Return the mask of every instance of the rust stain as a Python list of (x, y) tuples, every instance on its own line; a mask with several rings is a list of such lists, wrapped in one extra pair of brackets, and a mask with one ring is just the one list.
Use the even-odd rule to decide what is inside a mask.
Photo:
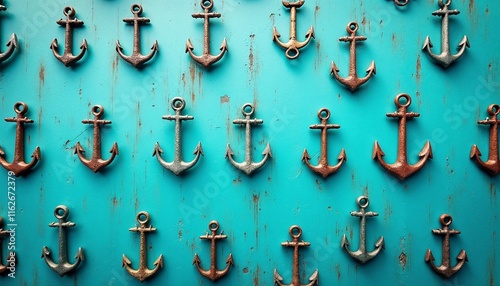
[(468, 10), (469, 14), (472, 14), (474, 9), (474, 4), (475, 4), (474, 0), (469, 0)]
[(403, 269), (406, 267), (407, 259), (407, 255), (403, 252), (405, 251), (401, 252), (400, 256), (399, 257), (399, 261)]
[(221, 104), (228, 103), (229, 103), (230, 99), (228, 95), (224, 95), (220, 97), (220, 102)]
[(179, 229), (178, 236), (179, 240), (181, 240), (183, 235), (183, 233), (182, 229)]
[(196, 73), (196, 68), (194, 64), (195, 63), (191, 63), (189, 69), (191, 81), (194, 86), (195, 77)]
[(420, 53), (417, 57), (416, 66), (416, 77), (417, 81), (420, 81), (421, 77), (421, 66)]
[(337, 277), (339, 281), (341, 279), (341, 275), (340, 264), (337, 264), (335, 267), (337, 273)]
[(490, 185), (489, 190), (491, 199), (496, 199), (496, 185), (494, 183), (490, 183)]
[(240, 176), (237, 177), (237, 178), (233, 180), (233, 185), (235, 185), (235, 186), (239, 184), (240, 182), (241, 184), (241, 180), (242, 181)]
[(246, 274), (249, 272), (248, 267), (244, 267), (242, 270), (243, 273)]
[(112, 199), (113, 208), (114, 206), (115, 208), (118, 204), (118, 201), (115, 195)]
[(39, 71), (39, 75), (40, 85), (42, 86), (44, 85), (45, 75), (45, 67), (42, 65), (41, 64)]
[(322, 187), (321, 182), (320, 183), (318, 179), (316, 179), (315, 182), (319, 190), (322, 191)]
[(257, 268), (255, 272), (255, 275), (253, 280), (254, 286), (258, 286), (261, 284), (259, 284), (260, 268), (258, 265)]
[(254, 60), (253, 47), (253, 43), (255, 35), (253, 34), (250, 35), (251, 43), (249, 49), (249, 71), (252, 72), (254, 67)]

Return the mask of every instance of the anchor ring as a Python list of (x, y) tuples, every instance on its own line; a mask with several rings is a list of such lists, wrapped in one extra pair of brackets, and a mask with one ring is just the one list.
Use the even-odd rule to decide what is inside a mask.
[(292, 238), (299, 238), (301, 236), (302, 232), (302, 230), (300, 226), (296, 225), (292, 225), (289, 230), (289, 234), (290, 234)]
[(54, 215), (57, 219), (62, 220), (66, 219), (69, 214), (69, 210), (67, 207), (63, 205), (58, 205), (54, 210)]
[[(398, 108), (403, 107), (407, 107), (411, 105), (411, 97), (407, 94), (404, 93), (397, 95), (395, 99), (395, 103)], [(403, 103), (405, 104), (400, 103), (400, 98), (402, 97), (406, 99), (406, 103)]]
[(298, 57), (299, 55), (299, 50), (295, 47), (291, 47), (287, 49), (285, 53), (287, 58), (292, 59), (294, 59)]
[(348, 23), (346, 30), (349, 33), (354, 33), (358, 30), (359, 26), (357, 22), (352, 22)]
[(497, 104), (493, 104), (489, 106), (487, 110), (490, 115), (495, 116), (499, 114), (500, 112), (500, 105)]
[(404, 6), (408, 4), (409, 0), (394, 0), (395, 4), (399, 6)]
[(209, 224), (209, 229), (214, 232), (218, 230), (219, 228), (219, 224), (216, 220), (212, 220)]
[(63, 10), (64, 15), (68, 17), (73, 17), (75, 14), (75, 10), (74, 8), (70, 6), (66, 6)]
[(28, 110), (28, 105), (26, 103), (22, 102), (16, 102), (14, 106), (14, 109), (17, 114), (24, 115)]
[(331, 113), (329, 109), (325, 108), (322, 108), (318, 111), (317, 115), (320, 120), (328, 120), (330, 117)]
[(448, 6), (451, 5), (452, 0), (448, 0), (445, 4), (443, 0), (438, 0), (438, 4), (442, 9), (444, 6)]
[(185, 106), (185, 100), (183, 98), (179, 97), (176, 97), (172, 99), (171, 104), (172, 109), (179, 112), (183, 110)]
[[(144, 225), (149, 221), (150, 217), (149, 213), (145, 211), (140, 211), (136, 216), (137, 221), (142, 225)], [(144, 216), (144, 219), (141, 218)]]
[[(243, 105), (242, 110), (242, 114), (246, 116), (251, 116), (254, 112), (255, 108), (254, 107), (251, 103), (247, 103)], [(248, 106), (251, 109), (247, 112), (248, 111), (245, 111)]]
[(143, 9), (142, 5), (138, 4), (133, 4), (131, 7), (131, 12), (135, 15), (141, 15), (141, 14), (143, 10)]
[[(202, 0), (200, 4), (203, 9), (207, 10), (211, 10), (214, 4), (213, 5), (213, 0)], [(207, 3), (208, 1), (208, 5), (205, 5), (205, 3)]]
[(448, 214), (444, 214), (440, 216), (440, 221), (443, 226), (449, 226), (452, 222), (452, 217)]
[(97, 117), (101, 116), (104, 112), (104, 108), (100, 105), (96, 105), (92, 107), (92, 114)]
[(367, 208), (369, 204), (369, 200), (367, 196), (361, 196), (357, 198), (357, 203), (362, 209)]

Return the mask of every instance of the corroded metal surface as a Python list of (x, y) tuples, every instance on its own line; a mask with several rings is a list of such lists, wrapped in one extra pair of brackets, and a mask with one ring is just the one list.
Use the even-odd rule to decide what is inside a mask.
[(346, 250), (349, 255), (361, 263), (365, 263), (374, 258), (378, 255), (381, 250), (385, 248), (384, 238), (382, 236), (376, 241), (374, 250), (369, 252), (366, 248), (366, 217), (371, 217), (378, 216), (378, 213), (370, 211), (367, 212), (366, 209), (369, 204), (369, 199), (365, 196), (361, 196), (357, 198), (357, 203), (360, 207), (360, 211), (352, 211), (350, 216), (355, 216), (360, 217), (359, 249), (352, 251), (349, 249), (350, 243), (348, 240), (346, 235), (344, 234), (342, 239), (341, 246)]
[(330, 72), (339, 82), (348, 87), (353, 91), (359, 86), (364, 84), (370, 79), (372, 75), (376, 74), (376, 68), (375, 63), (373, 60), (370, 65), (366, 71), (367, 75), (362, 78), (357, 77), (356, 60), (356, 41), (365, 41), (367, 38), (364, 36), (355, 36), (359, 26), (357, 22), (350, 22), (347, 26), (346, 31), (351, 35), (339, 38), (339, 41), (346, 42), (350, 42), (350, 54), (349, 75), (345, 78), (343, 78), (338, 74), (339, 70), (335, 63), (332, 61)]
[(442, 17), (442, 25), (441, 54), (434, 54), (431, 50), (433, 45), (428, 35), (426, 38), (422, 49), (427, 51), (430, 56), (433, 60), (441, 65), (446, 68), (451, 64), (460, 58), (464, 53), (466, 48), (470, 47), (470, 45), (467, 36), (464, 36), (458, 45), (459, 52), (457, 54), (453, 55), (450, 50), (449, 35), (449, 15), (457, 15), (461, 12), (457, 10), (448, 10), (453, 0), (447, 0), (445, 4), (442, 0), (438, 0), (438, 4), (440, 9), (432, 13), (432, 15)]
[(140, 232), (140, 250), (139, 248), (140, 257), (139, 266), (137, 270), (133, 269), (131, 266), (132, 262), (127, 258), (125, 254), (122, 255), (122, 265), (130, 275), (136, 278), (141, 282), (145, 281), (147, 279), (152, 276), (161, 268), (163, 268), (163, 256), (161, 253), (154, 263), (155, 267), (153, 269), (149, 269), (147, 265), (147, 248), (146, 233), (156, 231), (156, 228), (154, 228), (150, 225), (146, 226), (150, 218), (149, 213), (144, 211), (142, 211), (137, 214), (136, 218), (140, 225), (129, 229), (131, 232)]
[(191, 16), (196, 19), (200, 18), (204, 19), (204, 46), (202, 55), (200, 56), (195, 55), (193, 51), (194, 47), (189, 38), (187, 40), (185, 52), (189, 53), (190, 56), (197, 62), (207, 68), (221, 59), (228, 50), (227, 45), (225, 37), (220, 47), (221, 52), (217, 55), (210, 54), (210, 23), (209, 25), (210, 18), (220, 18), (222, 14), (214, 12), (209, 12), (213, 7), (213, 0), (202, 0), (200, 4), (204, 11), (203, 13), (196, 13)]
[(180, 115), (185, 106), (185, 100), (179, 97), (177, 97), (172, 100), (171, 105), (172, 109), (175, 111), (175, 115), (166, 115), (161, 118), (172, 121), (175, 121), (174, 160), (171, 162), (167, 162), (160, 156), (163, 154), (163, 150), (157, 141), (154, 148), (153, 156), (156, 156), (160, 164), (165, 168), (177, 175), (193, 167), (198, 161), (200, 157), (203, 153), (201, 142), (198, 143), (193, 153), (195, 157), (192, 161), (188, 162), (184, 162), (182, 159), (182, 154), (181, 129), (182, 121), (187, 120), (192, 120), (195, 118), (193, 116), (185, 115)]
[(296, 13), (297, 13), (296, 9), (301, 7), (305, 2), (304, 0), (299, 0), (295, 2), (290, 2), (283, 0), (281, 1), (285, 7), (290, 9), (290, 36), (288, 42), (281, 42), (279, 39), (281, 36), (275, 27), (273, 27), (273, 40), (280, 46), (286, 50), (285, 54), (288, 59), (296, 59), (299, 55), (299, 49), (303, 48), (309, 43), (311, 39), (315, 37), (313, 27), (311, 26), (305, 36), (306, 40), (302, 42), (297, 40)]
[(291, 242), (287, 240), (286, 242), (282, 242), (281, 245), (287, 247), (293, 247), (294, 251), (293, 253), (292, 282), (289, 284), (284, 284), (282, 281), (284, 280), (277, 271), (275, 268), (274, 273), (274, 281), (273, 285), (286, 286), (308, 286), (319, 285), (319, 273), (317, 268), (309, 278), (309, 283), (305, 284), (301, 284), (300, 280), (299, 263), (299, 248), (301, 247), (310, 246), (310, 242), (298, 241), (302, 234), (302, 229), (297, 225), (292, 225), (289, 230), (289, 233), (292, 238)]
[(78, 20), (75, 16), (76, 11), (72, 6), (68, 6), (64, 8), (63, 12), (66, 17), (66, 20), (61, 19), (56, 22), (58, 24), (65, 27), (65, 49), (63, 54), (61, 56), (58, 52), (58, 44), (57, 37), (53, 40), (50, 47), (52, 50), (55, 57), (60, 61), (67, 67), (75, 63), (81, 59), (84, 55), (88, 48), (87, 40), (84, 38), (80, 47), (81, 51), (78, 55), (73, 55), (73, 27), (80, 27), (84, 25), (84, 21)]
[[(399, 118), (397, 158), (395, 163), (391, 164), (386, 163), (382, 157), (386, 155), (382, 150), (377, 141), (375, 141), (372, 156), (372, 158), (377, 160), (384, 169), (395, 175), (400, 179), (403, 180), (418, 171), (424, 166), (428, 159), (432, 159), (433, 157), (431, 146), (429, 141), (426, 142), (419, 154), (420, 160), (414, 165), (409, 164), (407, 158), (407, 141), (406, 126), (407, 120), (415, 117), (419, 117), (420, 113), (410, 112), (406, 112), (411, 103), (411, 97), (406, 94), (398, 94), (395, 99), (395, 103), (398, 108), (396, 112), (386, 114), (386, 117)], [(406, 99), (406, 103), (401, 103), (400, 100), (402, 98)]]
[(209, 227), (211, 234), (206, 233), (204, 236), (200, 236), (200, 239), (209, 240), (211, 241), (211, 256), (210, 267), (208, 270), (204, 270), (200, 265), (201, 261), (198, 255), (195, 254), (193, 262), (196, 266), (199, 273), (210, 280), (215, 281), (223, 276), (227, 274), (231, 266), (234, 265), (233, 261), (232, 254), (229, 255), (226, 261), (226, 267), (222, 270), (217, 269), (216, 262), (217, 260), (216, 243), (217, 240), (226, 239), (228, 235), (224, 235), (222, 231), (218, 234), (216, 233), (219, 228), (219, 223), (214, 220), (209, 223)]
[(321, 152), (319, 161), (319, 165), (314, 166), (309, 162), (310, 156), (305, 148), (303, 152), (302, 159), (307, 166), (313, 171), (319, 174), (324, 178), (325, 178), (334, 173), (338, 170), (347, 159), (345, 151), (343, 147), (337, 158), (339, 162), (333, 166), (328, 165), (328, 158), (327, 151), (328, 153), (327, 132), (330, 129), (336, 129), (340, 128), (340, 125), (327, 123), (330, 116), (330, 110), (326, 108), (321, 108), (317, 114), (318, 118), (321, 120), (321, 124), (315, 124), (310, 126), (310, 129), (317, 129), (321, 130)]
[(453, 229), (448, 229), (452, 222), (452, 217), (448, 214), (444, 214), (440, 216), (440, 221), (443, 227), (442, 229), (432, 230), (432, 233), (444, 236), (442, 237), (442, 260), (441, 265), (437, 266), (433, 263), (435, 259), (430, 249), (428, 249), (425, 256), (425, 260), (431, 267), (434, 271), (442, 275), (447, 278), (451, 277), (453, 275), (461, 269), (465, 262), (468, 262), (468, 258), (466, 252), (462, 249), (456, 258), (458, 263), (454, 266), (451, 266), (450, 257), (450, 235), (460, 234), (460, 231)]
[(487, 161), (482, 161), (480, 158), (482, 155), (478, 147), (474, 144), (471, 149), (470, 156), (471, 159), (475, 159), (479, 166), (486, 171), (492, 175), (497, 175), (500, 171), (499, 149), (498, 136), (498, 126), (500, 121), (497, 117), (500, 112), (500, 106), (496, 104), (492, 104), (487, 109), (488, 113), (492, 118), (488, 117), (484, 120), (481, 120), (476, 123), (484, 125), (490, 125), (489, 140), (489, 152)]
[(93, 132), (94, 138), (93, 151), (92, 158), (89, 160), (84, 157), (85, 150), (78, 141), (76, 144), (74, 153), (78, 155), (78, 157), (83, 164), (89, 168), (94, 172), (97, 172), (111, 163), (119, 152), (117, 142), (114, 142), (112, 148), (110, 149), (111, 157), (106, 160), (103, 159), (101, 153), (101, 138), (100, 125), (107, 125), (113, 123), (108, 120), (104, 120), (100, 119), (104, 112), (104, 108), (99, 105), (95, 105), (92, 109), (92, 113), (94, 116), (94, 120), (90, 119), (82, 120), (82, 123), (87, 124), (93, 124), (94, 127)]
[(268, 142), (262, 154), (264, 158), (259, 162), (253, 162), (252, 155), (252, 144), (251, 125), (256, 124), (262, 124), (264, 120), (258, 119), (250, 119), (255, 110), (253, 105), (249, 103), (245, 103), (242, 108), (242, 113), (245, 117), (245, 119), (235, 119), (232, 124), (238, 124), (245, 125), (245, 160), (240, 163), (236, 162), (233, 158), (234, 153), (229, 144), (227, 144), (226, 153), (226, 158), (228, 158), (231, 164), (248, 175), (252, 174), (256, 170), (260, 168), (265, 164), (268, 159), (272, 157), (270, 144)]
[(69, 214), (69, 210), (65, 205), (60, 205), (55, 208), (54, 212), (54, 216), (58, 219), (58, 223), (50, 223), (48, 227), (57, 227), (59, 232), (59, 241), (58, 248), (59, 250), (58, 263), (55, 263), (50, 257), (50, 251), (47, 246), (44, 246), (42, 252), (42, 257), (50, 268), (57, 273), (61, 277), (75, 270), (81, 263), (84, 259), (83, 250), (80, 246), (75, 257), (76, 261), (72, 264), (68, 262), (68, 254), (67, 245), (66, 228), (74, 227), (76, 224), (70, 221), (65, 220)]
[[(6, 44), (8, 50), (3, 53), (0, 53), (0, 62), (3, 62), (10, 58), (16, 48), (18, 48), (18, 42), (17, 35), (14, 33), (13, 32)], [(4, 1), (0, 1), (0, 11), (5, 11), (7, 10), (6, 6), (2, 5)]]
[(123, 49), (118, 39), (116, 45), (116, 50), (123, 59), (137, 68), (152, 59), (158, 49), (158, 44), (156, 39), (151, 49), (152, 51), (147, 55), (141, 55), (141, 44), (140, 25), (142, 25), (150, 22), (150, 18), (140, 17), (142, 13), (143, 9), (142, 5), (138, 4), (133, 4), (131, 7), (131, 11), (135, 17), (131, 18), (127, 18), (123, 19), (124, 22), (129, 23), (133, 23), (134, 27), (133, 47), (133, 51), (131, 55), (127, 56), (123, 53)]
[(8, 163), (5, 159), (5, 154), (4, 150), (0, 146), (0, 164), (6, 169), (13, 172), (17, 176), (23, 175), (36, 165), (36, 164), (41, 158), (41, 152), (39, 147), (37, 146), (35, 150), (31, 156), (34, 159), (29, 163), (24, 162), (24, 141), (25, 137), (24, 124), (27, 123), (33, 123), (34, 121), (30, 119), (25, 116), (28, 110), (28, 105), (23, 102), (18, 102), (14, 105), (14, 109), (17, 114), (17, 117), (9, 118), (5, 118), (5, 121), (10, 122), (15, 122), (16, 124), (15, 146), (14, 157), (12, 163)]

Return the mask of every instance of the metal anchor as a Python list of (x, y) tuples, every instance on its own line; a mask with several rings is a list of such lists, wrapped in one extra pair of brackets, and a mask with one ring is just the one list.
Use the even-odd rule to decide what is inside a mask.
[(50, 257), (50, 250), (44, 245), (42, 252), (42, 256), (49, 267), (57, 273), (61, 277), (68, 273), (74, 271), (80, 264), (84, 259), (83, 250), (80, 246), (75, 257), (76, 261), (73, 265), (68, 262), (67, 251), (67, 247), (66, 228), (73, 227), (77, 224), (70, 221), (65, 221), (69, 214), (69, 210), (65, 205), (60, 205), (55, 208), (54, 213), (55, 217), (58, 219), (58, 223), (50, 223), (48, 227), (58, 227), (59, 231), (59, 253), (58, 264), (52, 261)]
[(149, 61), (155, 54), (158, 49), (158, 44), (156, 39), (151, 49), (152, 51), (147, 55), (141, 55), (140, 34), (140, 25), (151, 22), (149, 18), (139, 17), (142, 13), (143, 9), (141, 4), (134, 4), (131, 6), (131, 10), (135, 18), (127, 18), (123, 19), (124, 22), (129, 23), (133, 23), (134, 29), (133, 52), (131, 56), (127, 56), (123, 53), (123, 49), (118, 39), (116, 45), (116, 50), (123, 59), (127, 62), (131, 64), (136, 68)]
[(305, 36), (306, 40), (302, 42), (298, 41), (296, 35), (296, 9), (301, 7), (305, 2), (305, 0), (299, 0), (296, 2), (290, 2), (282, 0), (282, 4), (287, 8), (290, 8), (290, 37), (288, 42), (284, 43), (279, 40), (281, 36), (275, 27), (273, 27), (273, 40), (277, 42), (279, 46), (280, 46), (286, 50), (285, 54), (288, 59), (296, 59), (299, 55), (299, 49), (303, 48), (310, 42), (311, 38), (315, 38), (314, 31), (313, 27), (311, 26)]
[(478, 121), (478, 124), (490, 125), (489, 144), (489, 156), (487, 161), (483, 162), (480, 158), (482, 155), (478, 147), (474, 144), (471, 149), (470, 156), (471, 159), (475, 158), (480, 167), (481, 167), (492, 175), (497, 175), (500, 171), (499, 149), (498, 136), (498, 126), (500, 122), (497, 117), (500, 112), (500, 106), (496, 104), (493, 104), (488, 107), (487, 112), (492, 116), (491, 120), (488, 116), (485, 120)]
[[(18, 48), (18, 42), (17, 37), (15, 33), (13, 33), (10, 37), (6, 45), (8, 48), (6, 52), (2, 53), (0, 53), (0, 62), (3, 62), (9, 58), (10, 58), (13, 53), (15, 48)], [(6, 6), (2, 5), (3, 4), (3, 0), (0, 0), (0, 11), (5, 11), (7, 10)]]
[(360, 208), (360, 212), (352, 211), (350, 216), (355, 216), (360, 217), (361, 221), (360, 223), (359, 246), (358, 250), (352, 252), (349, 248), (350, 244), (345, 234), (344, 234), (342, 239), (341, 246), (343, 248), (348, 252), (350, 256), (362, 263), (365, 263), (377, 256), (381, 250), (385, 248), (385, 245), (383, 236), (380, 237), (375, 244), (375, 249), (369, 253), (366, 249), (366, 217), (378, 216), (378, 213), (370, 211), (368, 212), (365, 211), (369, 204), (369, 199), (365, 196), (361, 196), (357, 198), (357, 203)]
[(339, 38), (339, 41), (346, 42), (350, 42), (350, 59), (349, 74), (347, 78), (343, 78), (338, 74), (339, 70), (335, 63), (332, 61), (330, 72), (340, 83), (348, 87), (353, 91), (358, 87), (366, 82), (370, 79), (373, 74), (376, 74), (376, 66), (373, 60), (370, 65), (366, 71), (367, 75), (362, 78), (357, 77), (356, 62), (356, 41), (365, 41), (367, 38), (364, 36), (355, 36), (359, 26), (357, 22), (350, 22), (347, 26), (346, 31), (351, 35)]
[(459, 59), (470, 45), (467, 36), (464, 36), (458, 45), (459, 52), (455, 55), (452, 55), (450, 51), (449, 36), (449, 29), (448, 25), (449, 21), (449, 15), (457, 15), (461, 12), (457, 10), (449, 10), (448, 8), (452, 1), (453, 0), (447, 0), (446, 4), (442, 0), (438, 0), (438, 4), (440, 9), (432, 13), (432, 15), (443, 17), (442, 22), (442, 45), (441, 54), (437, 55), (432, 53), (431, 49), (433, 46), (429, 37), (427, 35), (422, 49), (427, 51), (433, 60), (440, 64), (445, 68), (455, 61)]
[[(249, 175), (256, 170), (262, 167), (271, 156), (272, 158), (271, 148), (269, 142), (266, 146), (262, 154), (264, 157), (260, 162), (256, 163), (252, 161), (252, 147), (251, 124), (262, 124), (264, 120), (260, 119), (250, 119), (251, 115), (253, 114), (255, 110), (253, 105), (249, 103), (243, 104), (242, 111), (243, 115), (245, 115), (245, 119), (235, 119), (232, 124), (241, 124), (246, 126), (245, 139), (245, 159), (242, 163), (237, 163), (233, 158), (234, 153), (229, 144), (227, 145), (226, 152), (226, 156), (229, 160), (233, 166)], [(250, 110), (246, 111), (247, 107)]]
[(185, 108), (185, 100), (179, 97), (176, 97), (172, 100), (171, 105), (172, 109), (175, 111), (176, 115), (167, 115), (162, 117), (163, 119), (170, 120), (175, 120), (175, 144), (174, 142), (175, 150), (174, 161), (170, 162), (166, 162), (160, 155), (163, 154), (163, 150), (157, 141), (154, 148), (153, 156), (156, 156), (160, 164), (165, 168), (171, 171), (176, 175), (178, 175), (182, 172), (192, 167), (196, 164), (200, 157), (200, 155), (203, 155), (203, 151), (201, 143), (199, 142), (194, 151), (195, 157), (191, 162), (184, 162), (182, 159), (181, 130), (181, 125), (183, 120), (192, 120), (195, 118), (193, 116), (185, 115), (181, 115), (181, 111)]
[(115, 141), (111, 149), (110, 148), (111, 157), (107, 160), (102, 159), (101, 150), (101, 142), (100, 125), (105, 125), (113, 123), (108, 120), (103, 120), (99, 119), (104, 112), (104, 108), (100, 105), (96, 105), (92, 107), (92, 112), (94, 116), (93, 120), (90, 119), (82, 120), (82, 123), (87, 124), (94, 124), (94, 137), (93, 152), (92, 159), (89, 160), (85, 158), (84, 154), (85, 150), (78, 141), (76, 144), (74, 153), (79, 155), (77, 156), (83, 164), (89, 168), (95, 173), (97, 172), (111, 163), (119, 152), (117, 143)]
[(4, 265), (1, 260), (2, 260), (2, 248), (1, 243), (2, 239), (7, 238), (10, 236), (10, 232), (7, 230), (3, 230), (1, 227), (3, 223), (3, 220), (1, 216), (0, 219), (0, 274), (5, 273), (8, 269), (7, 265), (9, 264), (7, 263)]
[(299, 268), (299, 247), (310, 246), (310, 242), (298, 241), (302, 233), (302, 229), (296, 225), (292, 225), (289, 230), (289, 234), (293, 237), (291, 242), (287, 241), (281, 243), (282, 246), (294, 248), (293, 258), (292, 279), (291, 284), (282, 284), (283, 278), (279, 274), (275, 268), (274, 271), (274, 281), (273, 285), (286, 286), (308, 286), (319, 285), (319, 273), (317, 269), (315, 271), (309, 278), (309, 283), (304, 285), (300, 283)]
[(443, 236), (442, 243), (442, 262), (440, 266), (435, 266), (434, 261), (435, 259), (430, 249), (427, 250), (425, 257), (425, 261), (428, 262), (434, 271), (448, 278), (450, 277), (460, 270), (465, 263), (468, 262), (468, 258), (466, 252), (462, 249), (456, 258), (458, 263), (455, 266), (451, 267), (450, 262), (450, 235), (460, 234), (462, 232), (452, 229), (447, 228), (452, 222), (452, 218), (449, 214), (444, 214), (440, 216), (440, 221), (443, 227), (442, 229), (431, 230), (434, 234), (438, 234)]
[(16, 130), (15, 145), (14, 158), (12, 163), (8, 163), (4, 158), (5, 154), (4, 150), (0, 146), (0, 164), (6, 169), (13, 172), (15, 176), (19, 176), (23, 174), (28, 171), (35, 166), (37, 162), (41, 159), (41, 155), (40, 148), (37, 146), (35, 150), (31, 156), (34, 159), (29, 163), (24, 162), (24, 123), (33, 123), (34, 121), (24, 116), (24, 115), (28, 110), (28, 105), (23, 102), (18, 102), (14, 105), (14, 109), (17, 114), (17, 118), (5, 118), (5, 121), (10, 122), (16, 122)]
[(321, 120), (321, 124), (315, 124), (310, 126), (310, 129), (321, 129), (321, 153), (318, 166), (314, 166), (309, 162), (310, 156), (305, 148), (303, 152), (302, 159), (309, 168), (313, 171), (319, 174), (324, 178), (337, 171), (347, 159), (346, 154), (344, 149), (341, 150), (337, 158), (340, 161), (334, 166), (330, 166), (328, 163), (328, 157), (327, 152), (328, 148), (327, 139), (327, 133), (328, 129), (336, 129), (340, 128), (340, 125), (332, 124), (327, 124), (327, 122), (330, 117), (330, 112), (328, 108), (323, 108), (318, 111), (317, 116)]
[(60, 61), (67, 67), (80, 60), (84, 55), (88, 48), (87, 40), (84, 38), (80, 47), (81, 51), (77, 56), (73, 55), (73, 27), (83, 26), (85, 22), (78, 20), (75, 16), (75, 8), (68, 6), (64, 8), (63, 12), (66, 17), (66, 21), (61, 19), (56, 22), (58, 24), (65, 27), (65, 50), (62, 56), (58, 52), (58, 41), (55, 37), (51, 44), (51, 48), (55, 57)]
[(131, 268), (131, 261), (123, 253), (122, 260), (122, 267), (125, 267), (128, 273), (132, 276), (138, 279), (141, 283), (157, 272), (159, 268), (163, 268), (163, 255), (159, 256), (154, 263), (155, 267), (154, 269), (148, 269), (147, 264), (147, 252), (146, 233), (156, 231), (156, 229), (151, 226), (146, 227), (147, 221), (148, 223), (150, 217), (148, 212), (142, 211), (137, 214), (136, 218), (140, 225), (129, 229), (131, 232), (140, 232), (140, 257), (139, 268), (135, 270)]
[[(414, 165), (410, 165), (407, 160), (406, 127), (406, 121), (409, 119), (420, 116), (420, 113), (411, 112), (407, 112), (407, 108), (411, 103), (411, 99), (409, 95), (405, 94), (398, 94), (395, 99), (395, 103), (398, 108), (396, 112), (386, 114), (387, 117), (400, 118), (398, 132), (398, 155), (395, 163), (391, 164), (387, 164), (383, 159), (384, 153), (378, 143), (378, 141), (375, 141), (372, 156), (372, 158), (377, 160), (381, 164), (383, 168), (397, 176), (399, 179), (403, 180), (422, 168), (428, 159), (432, 159), (433, 157), (431, 146), (429, 141), (426, 142), (419, 154), (420, 160)], [(406, 103), (401, 105), (400, 101), (401, 96), (406, 99)]]
[(189, 52), (190, 56), (197, 62), (204, 66), (206, 68), (219, 61), (227, 51), (227, 43), (225, 37), (220, 47), (221, 52), (215, 56), (210, 54), (210, 29), (209, 22), (210, 18), (220, 18), (222, 14), (214, 12), (210, 12), (213, 6), (213, 0), (202, 0), (200, 5), (204, 9), (203, 13), (192, 14), (193, 18), (204, 18), (204, 47), (202, 56), (197, 56), (193, 53), (194, 47), (189, 38), (187, 39), (186, 48), (185, 52)]
[(204, 236), (200, 236), (200, 239), (204, 239), (211, 240), (211, 265), (209, 270), (205, 270), (200, 267), (200, 263), (201, 263), (200, 259), (196, 253), (193, 262), (196, 266), (198, 271), (204, 276), (213, 281), (217, 280), (223, 276), (228, 272), (231, 265), (234, 265), (233, 261), (232, 254), (229, 255), (226, 261), (226, 268), (222, 270), (218, 270), (216, 266), (216, 240), (221, 239), (226, 239), (228, 235), (223, 235), (222, 232), (219, 234), (215, 234), (219, 227), (219, 223), (214, 220), (209, 223), (209, 227), (212, 233), (210, 236), (207, 232)]

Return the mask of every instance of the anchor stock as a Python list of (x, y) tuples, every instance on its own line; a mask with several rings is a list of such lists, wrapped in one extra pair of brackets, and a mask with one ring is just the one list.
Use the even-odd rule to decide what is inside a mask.
[(200, 4), (204, 11), (203, 13), (192, 14), (193, 18), (204, 18), (204, 46), (202, 55), (200, 56), (195, 55), (193, 51), (194, 47), (189, 38), (187, 39), (185, 52), (189, 54), (193, 60), (197, 62), (206, 68), (219, 61), (224, 55), (228, 51), (226, 39), (224, 38), (222, 43), (220, 47), (220, 53), (214, 56), (210, 54), (210, 27), (209, 22), (210, 18), (220, 18), (222, 14), (214, 12), (209, 12), (213, 7), (213, 0), (202, 0)]
[(127, 62), (138, 68), (145, 63), (152, 59), (158, 49), (158, 44), (156, 39), (151, 49), (152, 51), (147, 55), (141, 55), (141, 47), (140, 43), (141, 39), (140, 32), (140, 25), (145, 24), (150, 22), (150, 18), (139, 17), (142, 13), (143, 9), (142, 5), (138, 4), (133, 4), (131, 7), (131, 11), (135, 17), (131, 18), (127, 18), (123, 19), (124, 22), (129, 23), (133, 23), (134, 27), (133, 46), (133, 51), (131, 56), (127, 56), (123, 53), (123, 49), (118, 39), (116, 45), (116, 50), (121, 57)]
[[(3, 53), (0, 53), (0, 63), (5, 61), (10, 58), (16, 48), (18, 48), (18, 42), (17, 35), (14, 33), (13, 33), (6, 44), (7, 47), (7, 51)], [(5, 11), (7, 10), (6, 6), (2, 5), (3, 4), (3, 0), (0, 0), (0, 11)]]
[(77, 19), (75, 16), (76, 10), (72, 7), (68, 6), (64, 8), (63, 12), (66, 17), (66, 21), (61, 19), (56, 22), (58, 24), (65, 27), (65, 49), (63, 55), (58, 54), (58, 44), (57, 37), (53, 40), (50, 47), (53, 52), (54, 56), (60, 61), (67, 67), (75, 63), (81, 59), (84, 55), (88, 48), (87, 40), (84, 38), (80, 47), (81, 51), (78, 55), (73, 55), (73, 27), (83, 26), (84, 22)]

